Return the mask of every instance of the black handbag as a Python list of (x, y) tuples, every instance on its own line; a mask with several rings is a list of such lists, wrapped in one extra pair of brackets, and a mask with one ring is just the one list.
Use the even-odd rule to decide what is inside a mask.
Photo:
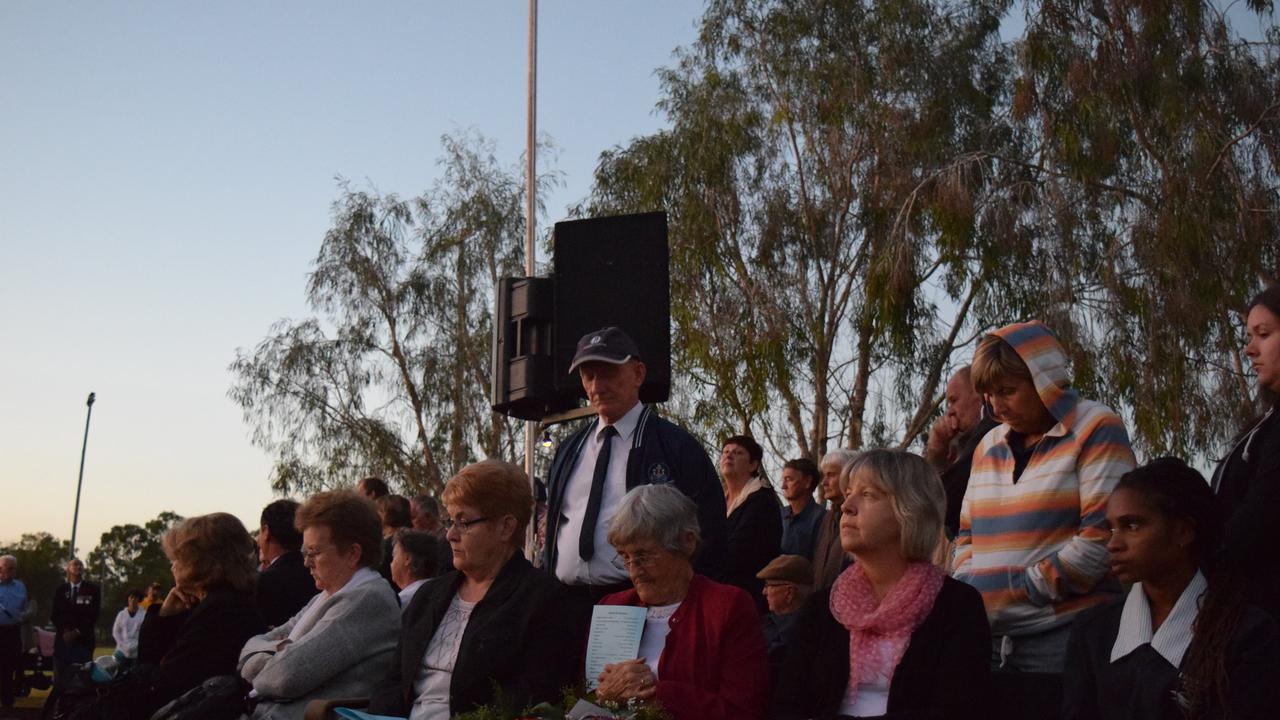
[(151, 716), (151, 720), (235, 720), (251, 710), (246, 698), (249, 687), (238, 675), (224, 675), (211, 678), (162, 707)]

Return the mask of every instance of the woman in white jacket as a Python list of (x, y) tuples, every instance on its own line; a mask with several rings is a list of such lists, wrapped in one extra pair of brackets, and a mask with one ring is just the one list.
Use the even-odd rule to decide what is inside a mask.
[(254, 688), (250, 696), (258, 701), (251, 717), (255, 719), (302, 719), (307, 702), (315, 698), (367, 696), (375, 683), (388, 674), (395, 657), (400, 617), (396, 593), (377, 572), (382, 552), (381, 525), (373, 503), (351, 491), (318, 493), (299, 508), (295, 524), (303, 534), (303, 556), (320, 592), (289, 621), (248, 641), (240, 653), (239, 673)]
[(112, 634), (116, 644), (115, 654), (123, 667), (130, 665), (137, 659), (139, 631), (146, 616), (146, 611), (139, 606), (143, 594), (137, 590), (132, 590), (127, 597), (127, 606), (118, 613), (113, 624)]

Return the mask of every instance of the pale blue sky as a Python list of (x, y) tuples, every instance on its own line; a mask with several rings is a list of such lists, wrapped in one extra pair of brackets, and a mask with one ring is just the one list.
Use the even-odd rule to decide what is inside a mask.
[[(260, 341), (273, 321), (304, 314), (303, 280), (328, 222), (336, 175), (406, 196), (421, 192), (434, 180), (441, 133), (472, 127), (496, 141), (503, 164), (515, 163), (524, 147), (527, 3), (519, 1), (415, 2), (64, 2), (0, 0), (0, 384), (0, 541), (38, 530), (69, 538), (87, 393), (98, 392), (90, 437), (77, 545), (86, 553), (110, 525), (145, 522), (165, 509), (188, 515), (227, 509), (254, 528), (260, 507), (270, 500), (267, 455), (251, 445), (238, 409), (226, 396), (234, 350)], [(539, 128), (557, 142), (565, 186), (546, 199), (551, 222), (587, 193), (598, 152), (662, 126), (652, 107), (660, 95), (654, 71), (694, 37), (700, 2), (542, 1), (540, 11)]]

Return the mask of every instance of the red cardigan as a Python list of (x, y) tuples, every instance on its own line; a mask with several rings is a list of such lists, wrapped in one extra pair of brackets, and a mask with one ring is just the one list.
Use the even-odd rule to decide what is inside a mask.
[[(687, 595), (670, 619), (670, 630), (658, 663), (657, 698), (676, 720), (765, 720), (770, 701), (768, 659), (758, 613), (749, 595), (739, 588), (714, 582), (696, 574), (690, 584)], [(635, 589), (604, 596), (600, 604), (643, 606)]]

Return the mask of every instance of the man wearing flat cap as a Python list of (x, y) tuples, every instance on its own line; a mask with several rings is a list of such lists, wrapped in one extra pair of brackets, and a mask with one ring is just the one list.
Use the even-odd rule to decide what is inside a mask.
[(814, 575), (812, 563), (802, 556), (784, 554), (777, 557), (764, 567), (756, 576), (764, 582), (764, 592), (769, 611), (762, 619), (771, 670), (776, 681), (777, 672), (785, 655), (798, 614), (812, 590)]
[(576, 431), (559, 446), (549, 471), (547, 535), (543, 565), (578, 595), (594, 600), (630, 586), (627, 568), (607, 540), (608, 527), (623, 496), (638, 485), (672, 484), (697, 504), (702, 543), (694, 564), (697, 573), (717, 577), (723, 560), (725, 536), (725, 501), (717, 473), (702, 445), (685, 430), (658, 416), (654, 409), (641, 403), (638, 397), (647, 372), (638, 348), (629, 336), (617, 327), (606, 327), (581, 337), (569, 371), (577, 374), (597, 419)]

